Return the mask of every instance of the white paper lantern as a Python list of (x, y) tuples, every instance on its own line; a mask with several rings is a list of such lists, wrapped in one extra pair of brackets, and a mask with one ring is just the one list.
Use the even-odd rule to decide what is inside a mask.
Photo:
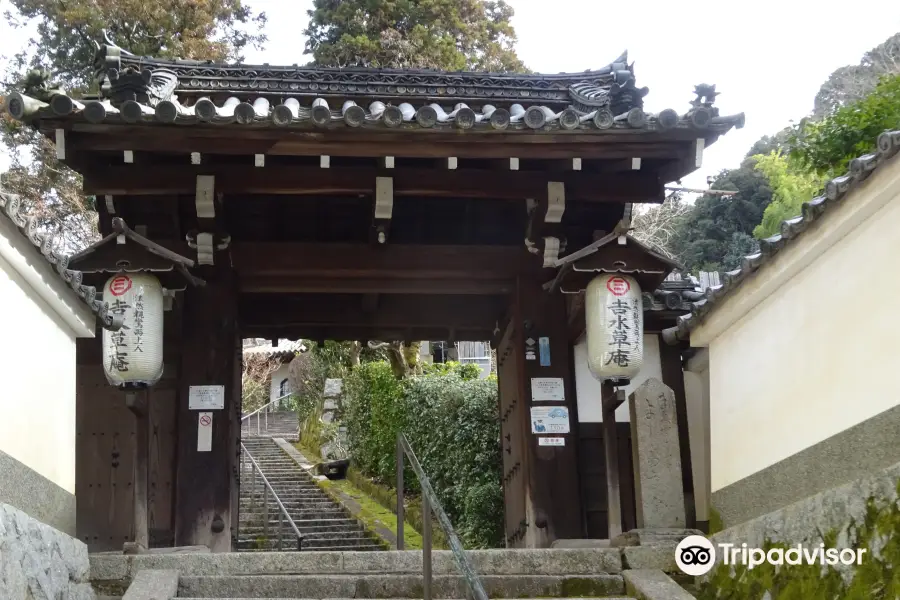
[(630, 379), (637, 375), (643, 363), (643, 306), (641, 290), (637, 282), (631, 277), (615, 274), (603, 274), (593, 279), (586, 288), (585, 309), (588, 360), (589, 368), (596, 378), (601, 380), (614, 379)]
[(112, 312), (122, 316), (124, 321), (123, 327), (117, 331), (103, 330), (103, 356), (104, 370), (109, 383), (118, 387), (141, 387), (153, 385), (161, 378), (163, 370), (163, 292), (159, 280), (153, 275), (141, 273), (121, 273), (109, 278), (104, 287), (103, 298)]

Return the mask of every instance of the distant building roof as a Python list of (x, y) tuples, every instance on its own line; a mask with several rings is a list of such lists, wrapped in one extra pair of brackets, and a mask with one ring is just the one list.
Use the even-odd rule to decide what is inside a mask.
[(825, 187), (824, 195), (818, 196), (803, 204), (802, 214), (782, 222), (780, 233), (760, 241), (760, 252), (743, 257), (739, 269), (724, 273), (724, 284), (708, 287), (699, 300), (691, 304), (691, 313), (679, 318), (676, 326), (665, 330), (663, 336), (667, 343), (674, 344), (681, 340), (689, 339), (691, 331), (698, 327), (725, 298), (735, 294), (744, 280), (767, 264), (781, 250), (794, 242), (811, 223), (823, 217), (836, 205), (842, 201), (851, 190), (860, 184), (878, 168), (886, 163), (900, 151), (900, 130), (883, 132), (877, 139), (877, 149), (874, 153), (861, 156), (851, 161), (849, 172), (828, 182)]
[(306, 352), (307, 348), (301, 341), (279, 340), (277, 346), (274, 346), (270, 343), (264, 343), (259, 345), (243, 347), (243, 355), (264, 355), (270, 358), (290, 359), (299, 353)]

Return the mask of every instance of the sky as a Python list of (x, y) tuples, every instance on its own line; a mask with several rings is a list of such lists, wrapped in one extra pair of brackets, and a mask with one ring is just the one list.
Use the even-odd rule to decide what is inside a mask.
[[(649, 113), (671, 107), (680, 113), (687, 112), (696, 83), (715, 84), (720, 95), (715, 100), (721, 114), (746, 113), (746, 127), (726, 134), (705, 151), (702, 168), (682, 180), (685, 186), (706, 188), (706, 177), (738, 165), (752, 144), (764, 135), (772, 134), (810, 113), (818, 89), (836, 67), (858, 63), (863, 54), (900, 30), (900, 1), (872, 0), (858, 6), (844, 0), (758, 0), (751, 2), (728, 0), (701, 3), (670, 0), (646, 0), (632, 3), (597, 0), (507, 0), (516, 12), (512, 22), (518, 35), (517, 54), (532, 71), (547, 73), (574, 72), (603, 67), (627, 49), (638, 85), (650, 88), (644, 106)], [(265, 49), (246, 52), (245, 63), (303, 64), (310, 59), (303, 54), (305, 43), (304, 30), (312, 0), (246, 0), (254, 9), (268, 13), (268, 42)], [(9, 55), (24, 44), (23, 33), (0, 30), (0, 55)], [(0, 156), (0, 170), (6, 167), (5, 157)]]

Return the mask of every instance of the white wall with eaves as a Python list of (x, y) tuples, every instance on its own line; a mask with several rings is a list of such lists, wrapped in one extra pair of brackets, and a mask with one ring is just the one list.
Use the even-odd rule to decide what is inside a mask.
[(895, 267), (900, 248), (900, 159), (894, 158), (851, 192), (713, 309), (705, 321), (691, 333), (691, 345), (709, 348), (711, 492), (722, 489), (891, 408), (900, 403), (895, 374), (900, 370), (900, 326), (896, 303), (900, 293), (900, 278)]
[(0, 451), (71, 494), (75, 489), (75, 341), (77, 337), (93, 337), (95, 320), (89, 309), (70, 289), (32, 243), (19, 232), (9, 219), (0, 215)]

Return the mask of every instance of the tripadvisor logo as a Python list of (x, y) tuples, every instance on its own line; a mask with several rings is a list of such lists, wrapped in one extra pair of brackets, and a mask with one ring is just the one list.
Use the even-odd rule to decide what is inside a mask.
[[(717, 543), (723, 564), (728, 565), (743, 565), (751, 569), (766, 563), (777, 566), (786, 565), (844, 565), (861, 565), (866, 549), (837, 548), (825, 548), (824, 544), (814, 547), (805, 547), (801, 544), (786, 548), (773, 548), (767, 551), (759, 548), (749, 548), (747, 544)], [(709, 572), (716, 564), (717, 548), (713, 543), (703, 536), (693, 535), (685, 538), (676, 546), (675, 555), (676, 563), (680, 570), (690, 576), (702, 576)]]
[(716, 552), (714, 545), (706, 537), (695, 535), (684, 538), (676, 547), (675, 556), (676, 563), (680, 570), (689, 576), (701, 576), (710, 571), (715, 564)]

